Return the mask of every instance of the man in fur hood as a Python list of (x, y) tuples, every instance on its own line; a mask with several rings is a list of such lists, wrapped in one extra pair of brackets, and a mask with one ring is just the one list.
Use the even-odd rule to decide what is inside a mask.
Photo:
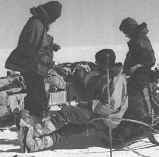
[(21, 72), (24, 78), (27, 88), (27, 95), (25, 99), (25, 109), (29, 110), (31, 114), (38, 116), (42, 116), (45, 111), (47, 111), (48, 101), (47, 95), (45, 91), (44, 79), (47, 75), (49, 70), (53, 65), (53, 51), (57, 51), (60, 47), (54, 43), (54, 40), (52, 36), (48, 34), (49, 26), (57, 20), (61, 16), (61, 12), (62, 6), (60, 2), (56, 1), (51, 1), (46, 3), (30, 9), (32, 15), (27, 22), (24, 27), (20, 35), (18, 43), (16, 49), (14, 49), (9, 57), (6, 62), (5, 67), (12, 70)]
[(147, 35), (148, 31), (147, 24), (145, 23), (139, 24), (132, 18), (128, 17), (123, 20), (122, 21), (119, 28), (130, 40), (129, 39), (128, 46), (129, 50), (126, 56), (126, 58), (124, 64), (124, 72), (132, 77), (131, 78), (130, 80), (135, 81), (137, 87), (143, 94), (145, 98), (149, 113), (151, 113), (151, 105), (148, 90), (148, 84), (151, 79), (151, 69), (155, 62), (156, 61), (154, 51), (152, 47), (151, 43)]

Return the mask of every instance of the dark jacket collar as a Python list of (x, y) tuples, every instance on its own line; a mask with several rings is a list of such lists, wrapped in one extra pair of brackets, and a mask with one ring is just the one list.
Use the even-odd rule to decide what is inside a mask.
[(131, 38), (132, 40), (138, 38), (142, 36), (146, 36), (147, 35), (149, 31), (147, 27), (147, 24), (145, 23), (143, 23), (139, 25), (138, 26), (134, 31), (134, 33), (133, 33)]

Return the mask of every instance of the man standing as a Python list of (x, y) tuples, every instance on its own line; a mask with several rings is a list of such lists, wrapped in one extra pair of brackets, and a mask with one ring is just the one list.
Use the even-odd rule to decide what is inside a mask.
[(17, 47), (11, 54), (7, 60), (5, 66), (6, 68), (21, 72), (24, 78), (26, 84), (27, 90), (26, 88), (27, 95), (25, 99), (25, 108), (33, 115), (40, 117), (44, 116), (47, 111), (48, 105), (48, 98), (45, 90), (44, 79), (48, 76), (48, 71), (53, 65), (53, 51), (57, 51), (60, 47), (52, 41), (54, 40), (52, 36), (48, 34), (49, 27), (53, 23), (61, 16), (61, 12), (62, 6), (58, 1), (51, 1), (46, 3), (30, 9), (32, 15), (27, 22), (24, 27), (20, 35), (19, 40)]
[(128, 43), (129, 50), (126, 56), (126, 58), (124, 64), (124, 71), (126, 74), (131, 76), (131, 78), (130, 79), (136, 83), (136, 86), (143, 94), (147, 105), (148, 113), (151, 114), (151, 105), (148, 88), (148, 84), (151, 78), (150, 76), (151, 68), (155, 63), (156, 59), (155, 58), (154, 51), (152, 47), (151, 43), (148, 37), (147, 36), (148, 31), (146, 22), (139, 25), (133, 18), (128, 17), (123, 20), (122, 21), (119, 28), (126, 36), (127, 37), (130, 39)]

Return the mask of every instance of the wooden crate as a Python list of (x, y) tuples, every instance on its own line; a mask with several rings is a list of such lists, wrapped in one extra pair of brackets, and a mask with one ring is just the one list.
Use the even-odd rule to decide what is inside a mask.
[(61, 104), (63, 104), (67, 102), (67, 92), (65, 91), (59, 91), (57, 92), (52, 92), (50, 93), (49, 106)]

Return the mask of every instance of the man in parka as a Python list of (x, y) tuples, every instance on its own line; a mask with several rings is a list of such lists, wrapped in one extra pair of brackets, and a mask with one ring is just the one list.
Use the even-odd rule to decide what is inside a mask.
[(33, 115), (39, 116), (43, 116), (47, 112), (48, 104), (48, 98), (45, 89), (44, 78), (47, 77), (48, 71), (53, 65), (53, 51), (57, 51), (60, 47), (54, 43), (53, 37), (48, 34), (49, 26), (54, 22), (61, 16), (61, 12), (62, 6), (60, 2), (56, 1), (51, 1), (46, 3), (30, 9), (32, 15), (27, 22), (24, 27), (20, 35), (19, 40), (17, 47), (11, 54), (7, 60), (5, 66), (6, 68), (11, 69), (15, 71), (20, 71), (24, 78), (25, 83), (27, 87), (26, 91), (27, 95), (25, 99), (25, 108)]
[(137, 88), (142, 92), (145, 99), (147, 105), (148, 113), (151, 114), (151, 105), (148, 88), (148, 84), (151, 79), (151, 69), (155, 62), (156, 61), (154, 51), (152, 47), (151, 43), (148, 37), (147, 36), (148, 31), (146, 23), (139, 24), (132, 18), (128, 17), (128, 18), (123, 19), (120, 25), (119, 29), (130, 39), (128, 43), (129, 50), (126, 56), (126, 58), (124, 64), (124, 71), (126, 74), (131, 76), (130, 81), (134, 84), (133, 82), (135, 82)]

